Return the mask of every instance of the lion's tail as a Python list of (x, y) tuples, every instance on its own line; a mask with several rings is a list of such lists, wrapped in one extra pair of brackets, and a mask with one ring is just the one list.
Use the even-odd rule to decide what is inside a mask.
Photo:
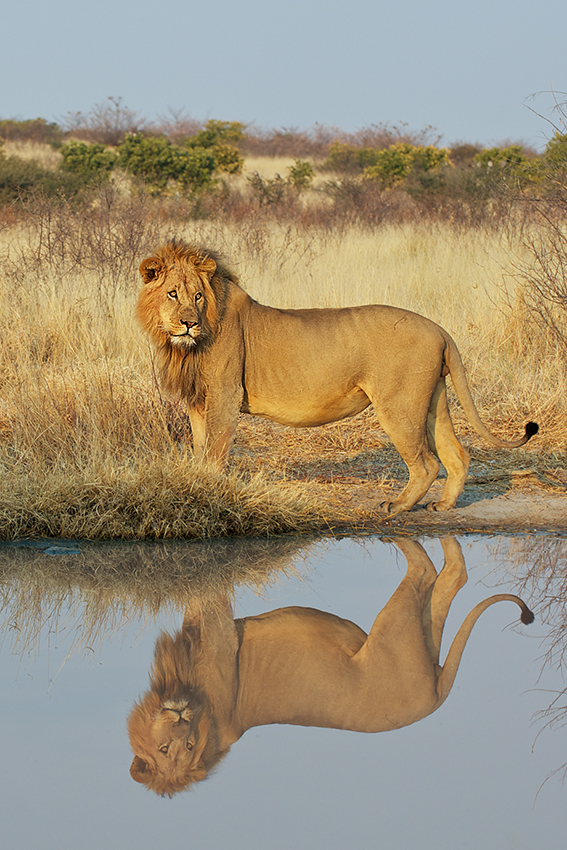
[(521, 622), (528, 625), (533, 622), (535, 616), (519, 596), (504, 593), (493, 595), (476, 605), (464, 620), (452, 643), (437, 682), (437, 693), (440, 705), (446, 699), (451, 689), (461, 660), (462, 654), (475, 623), (483, 612), (495, 603), (502, 601), (513, 601), (521, 608)]
[(538, 424), (530, 421), (525, 426), (525, 434), (520, 438), (513, 441), (507, 441), (499, 438), (492, 434), (481, 420), (473, 400), (460, 354), (452, 338), (447, 335), (446, 339), (445, 360), (450, 373), (454, 388), (460, 403), (470, 423), (475, 429), (479, 435), (494, 445), (501, 448), (517, 448), (526, 444), (539, 430)]

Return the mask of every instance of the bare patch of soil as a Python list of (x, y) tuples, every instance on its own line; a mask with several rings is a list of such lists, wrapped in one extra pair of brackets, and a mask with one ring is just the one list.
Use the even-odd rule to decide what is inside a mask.
[(438, 513), (426, 510), (426, 502), (439, 500), (444, 484), (444, 470), (431, 488), (425, 500), (411, 511), (387, 518), (380, 506), (402, 490), (407, 480), (407, 469), (394, 447), (377, 425), (374, 417), (363, 414), (356, 418), (322, 428), (294, 430), (250, 417), (242, 417), (232, 456), (242, 472), (263, 470), (271, 480), (303, 481), (307, 493), (318, 502), (333, 533), (404, 531), (410, 533), (429, 532), (442, 533), (471, 531), (489, 533), (501, 531), (516, 532), (542, 531), (567, 532), (567, 471), (564, 452), (542, 447), (537, 437), (522, 450), (487, 449), (485, 444), (470, 433), (457, 433), (471, 455), (469, 474), (464, 491), (453, 510)]
[[(471, 480), (453, 510), (438, 513), (427, 510), (425, 503), (419, 504), (411, 511), (386, 518), (380, 508), (380, 502), (388, 495), (370, 483), (354, 485), (348, 493), (342, 488), (326, 488), (320, 484), (313, 484), (318, 488), (320, 501), (328, 506), (329, 524), (338, 532), (378, 530), (382, 532), (388, 528), (416, 533), (433, 531), (441, 533), (477, 531), (487, 533), (544, 531), (567, 532), (567, 488), (551, 489), (535, 480), (517, 487), (513, 480), (508, 479), (509, 484), (477, 485)], [(439, 498), (442, 487), (442, 481), (430, 489), (430, 499)], [(350, 521), (344, 522), (348, 513)]]

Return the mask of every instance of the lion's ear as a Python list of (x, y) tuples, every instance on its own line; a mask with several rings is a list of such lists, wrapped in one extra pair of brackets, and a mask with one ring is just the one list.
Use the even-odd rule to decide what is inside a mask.
[(217, 263), (210, 257), (206, 257), (198, 263), (198, 271), (206, 276), (209, 282), (217, 269)]
[(147, 783), (150, 774), (148, 762), (136, 755), (134, 758), (130, 767), (130, 776), (136, 781), (145, 784)]
[(156, 257), (150, 257), (143, 261), (140, 266), (140, 273), (145, 284), (149, 283), (156, 279), (160, 273), (163, 267), (162, 262)]
[(197, 782), (201, 781), (205, 779), (207, 775), (207, 770), (203, 762), (201, 760), (196, 767), (191, 772), (191, 777), (193, 781)]

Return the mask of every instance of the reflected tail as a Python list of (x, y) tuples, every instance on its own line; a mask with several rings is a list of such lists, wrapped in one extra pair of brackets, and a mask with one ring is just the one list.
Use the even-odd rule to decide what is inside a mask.
[(451, 645), (437, 683), (437, 693), (440, 705), (444, 702), (450, 691), (460, 664), (462, 654), (475, 624), (478, 619), (485, 610), (497, 602), (508, 601), (516, 603), (521, 608), (521, 622), (528, 625), (534, 621), (534, 615), (525, 603), (516, 595), (503, 593), (494, 595), (476, 605), (464, 620)]

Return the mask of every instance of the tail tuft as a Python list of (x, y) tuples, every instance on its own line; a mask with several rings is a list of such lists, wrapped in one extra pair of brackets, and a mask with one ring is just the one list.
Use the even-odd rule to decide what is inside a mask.
[(533, 436), (538, 433), (539, 427), (537, 423), (531, 421), (526, 424), (525, 429), (525, 434), (528, 440)]
[(534, 620), (534, 615), (532, 611), (526, 606), (522, 608), (521, 618), (521, 622), (525, 624), (531, 624)]

